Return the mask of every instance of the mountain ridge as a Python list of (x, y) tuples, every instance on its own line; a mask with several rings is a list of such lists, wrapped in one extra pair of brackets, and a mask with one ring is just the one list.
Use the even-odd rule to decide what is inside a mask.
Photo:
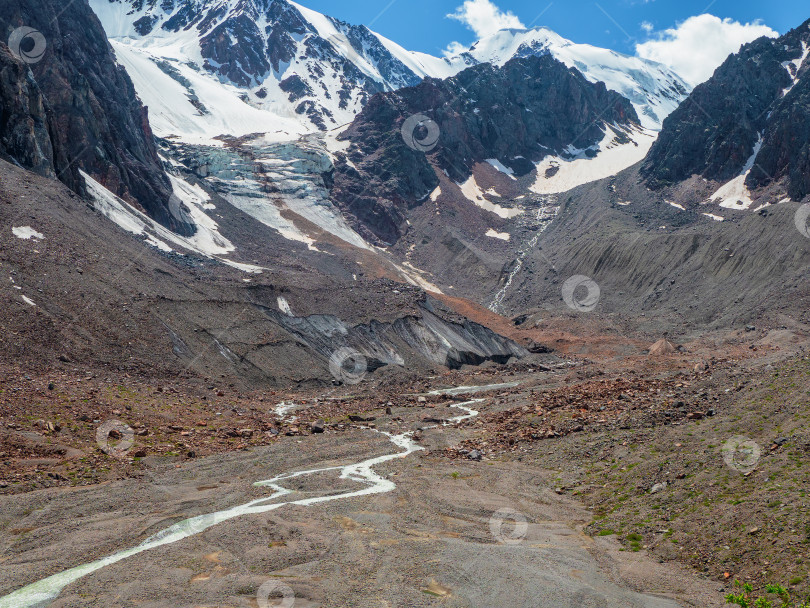
[[(776, 202), (786, 195), (798, 202), (810, 193), (810, 160), (806, 154), (810, 140), (808, 104), (810, 97), (810, 19), (777, 39), (762, 38), (743, 46), (739, 52), (729, 56), (710, 79), (696, 88), (682, 105), (664, 121), (663, 128), (642, 167), (642, 174), (650, 186), (656, 189), (674, 187), (696, 177), (726, 185), (709, 197), (732, 209), (746, 209)], [(760, 196), (752, 193), (749, 189), (769, 191)]]
[[(546, 29), (504, 30), (484, 39), (462, 54), (442, 58), (408, 50), (363, 25), (353, 25), (317, 12), (289, 0), (172, 0), (159, 3), (155, 0), (90, 0), (146, 103), (166, 115), (166, 125), (158, 121), (159, 135), (185, 135), (179, 109), (165, 107), (133, 71), (149, 70), (149, 80), (163, 79), (162, 89), (177, 87), (170, 78), (145, 62), (168, 62), (189, 84), (182, 96), (198, 96), (216, 114), (221, 101), (206, 91), (214, 80), (230, 97), (229, 106), (235, 114), (257, 122), (253, 131), (278, 131), (278, 138), (290, 139), (313, 130), (328, 130), (351, 122), (372, 95), (418, 84), (425, 77), (447, 79), (476, 64), (491, 63), (499, 67), (511, 58), (550, 54), (570, 67), (577, 67), (592, 82), (601, 81), (633, 102), (645, 128), (658, 130), (664, 118), (689, 91), (689, 86), (671, 70), (657, 63), (588, 45), (575, 44)], [(207, 135), (243, 136), (252, 132), (234, 119)], [(194, 83), (203, 76), (208, 82)]]
[[(440, 172), (460, 185), (473, 175), (474, 164), (490, 159), (498, 164), (504, 172), (522, 176), (534, 170), (534, 163), (551, 153), (561, 154), (575, 147), (585, 149), (602, 140), (608, 123), (627, 128), (640, 128), (638, 116), (630, 102), (601, 83), (591, 83), (579, 72), (566, 66), (549, 55), (512, 59), (499, 69), (488, 63), (474, 66), (447, 80), (427, 79), (417, 86), (375, 96), (341, 137), (351, 142), (344, 161), (337, 164), (332, 193), (338, 204), (361, 221), (383, 242), (392, 243), (399, 238), (405, 219), (404, 210), (425, 202), (438, 185)], [(425, 148), (408, 141), (407, 134), (423, 142), (429, 135), (418, 135), (419, 128), (433, 130), (435, 139)]]

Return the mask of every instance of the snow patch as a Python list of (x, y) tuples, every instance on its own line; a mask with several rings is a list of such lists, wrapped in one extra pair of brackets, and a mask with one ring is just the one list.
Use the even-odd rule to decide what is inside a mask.
[(684, 211), (686, 210), (684, 206), (675, 202), (666, 200), (666, 203), (680, 210)]
[(168, 242), (192, 252), (217, 260), (227, 265), (249, 273), (262, 273), (262, 267), (234, 262), (219, 256), (232, 252), (236, 249), (230, 242), (218, 233), (218, 227), (214, 220), (207, 216), (198, 205), (204, 201), (194, 192), (194, 187), (173, 176), (169, 176), (176, 196), (186, 204), (189, 215), (198, 228), (193, 237), (183, 237), (162, 226), (115, 195), (83, 171), (80, 172), (85, 181), (88, 193), (94, 201), (95, 208), (103, 215), (131, 234), (145, 237), (145, 243), (164, 251), (172, 251)]
[(401, 266), (393, 262), (391, 262), (409, 284), (419, 287), (426, 291), (430, 291), (435, 293), (442, 294), (443, 292), (435, 285), (421, 276), (424, 272), (414, 266), (409, 262), (405, 261)]
[[(184, 32), (178, 33), (175, 39), (156, 38), (138, 42), (130, 39), (110, 39), (118, 61), (126, 70), (133, 82), (139, 97), (149, 109), (149, 122), (156, 136), (163, 137), (173, 136), (188, 143), (221, 146), (222, 142), (214, 138), (221, 135), (241, 136), (257, 132), (265, 132), (276, 141), (290, 141), (312, 130), (305, 119), (296, 116), (285, 94), (277, 87), (259, 109), (242, 100), (244, 90), (222, 82), (204, 70), (195, 70), (189, 63), (201, 64), (196, 29), (191, 27), (191, 38)], [(161, 62), (166, 62), (191, 86), (186, 86), (160, 68)], [(190, 95), (198, 100), (193, 104)]]
[(703, 213), (701, 214), (712, 219), (720, 222), (724, 221), (724, 218), (720, 216), (710, 213)]
[(742, 173), (718, 189), (710, 198), (711, 202), (719, 203), (721, 207), (732, 209), (745, 210), (749, 209), (753, 203), (750, 192), (745, 184), (746, 179), (755, 164), (756, 159), (763, 145), (764, 140), (761, 134), (758, 134), (758, 140), (755, 144), (753, 152), (743, 168)]
[(549, 155), (537, 164), (537, 178), (530, 190), (538, 194), (548, 194), (564, 192), (581, 185), (612, 176), (643, 159), (658, 136), (655, 132), (647, 130), (626, 133), (632, 141), (626, 143), (619, 143), (620, 127), (605, 125), (605, 134), (601, 142), (592, 147), (591, 152), (597, 152), (595, 157), (589, 156), (586, 150), (575, 149), (570, 145), (565, 156)]
[(164, 252), (169, 253), (173, 252), (173, 249), (167, 244), (151, 235), (146, 235), (145, 241), (148, 245), (152, 246)]
[(505, 232), (501, 233), (495, 230), (490, 228), (485, 234), (486, 236), (498, 239), (505, 241), (509, 241), (511, 239), (511, 235)]
[(12, 231), (13, 235), (20, 239), (25, 240), (30, 240), (39, 241), (45, 239), (44, 235), (38, 232), (29, 226), (24, 226), (20, 227), (12, 227)]
[(781, 96), (784, 97), (789, 93), (799, 80), (798, 74), (804, 63), (810, 53), (810, 49), (805, 41), (801, 41), (802, 47), (802, 55), (797, 59), (790, 61), (782, 62), (782, 66), (786, 69), (792, 81), (791, 85), (783, 90)]
[(440, 186), (439, 186), (430, 194), (430, 199), (432, 202), (436, 202), (441, 195), (442, 191)]
[(485, 161), (494, 167), (498, 171), (507, 175), (512, 179), (516, 179), (514, 176), (514, 170), (504, 165), (497, 159), (485, 159)]
[(494, 213), (500, 217), (506, 219), (518, 216), (524, 212), (520, 209), (508, 208), (493, 203), (489, 201), (484, 197), (484, 193), (478, 185), (473, 174), (467, 181), (462, 184), (457, 184), (460, 188), (463, 195), (477, 206), (487, 211)]
[(27, 304), (32, 307), (36, 307), (36, 305), (31, 299), (24, 295), (21, 295), (21, 299)]
[(287, 300), (282, 296), (277, 296), (277, 302), (279, 310), (284, 314), (288, 316), (293, 316), (291, 308)]

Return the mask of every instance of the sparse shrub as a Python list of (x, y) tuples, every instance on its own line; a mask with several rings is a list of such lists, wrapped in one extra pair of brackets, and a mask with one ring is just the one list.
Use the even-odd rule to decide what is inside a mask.
[[(772, 600), (765, 596), (761, 596), (755, 597), (752, 585), (735, 580), (734, 585), (741, 593), (736, 594), (732, 593), (725, 596), (726, 603), (736, 605), (742, 608), (810, 608), (810, 604), (800, 600), (793, 599), (787, 589), (779, 585), (770, 584), (765, 586), (766, 595), (774, 596), (778, 599)], [(777, 600), (779, 604), (774, 603)]]

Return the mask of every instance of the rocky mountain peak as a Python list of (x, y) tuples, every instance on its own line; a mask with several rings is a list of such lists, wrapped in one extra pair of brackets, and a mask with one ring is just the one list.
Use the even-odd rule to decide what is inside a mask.
[[(351, 142), (344, 161), (336, 164), (332, 195), (350, 217), (354, 218), (356, 228), (370, 240), (386, 243), (396, 242), (402, 232), (407, 210), (424, 202), (439, 183), (438, 175), (442, 173), (459, 185), (472, 175), (474, 164), (490, 159), (519, 177), (535, 171), (535, 163), (551, 154), (565, 154), (592, 146), (604, 139), (608, 124), (617, 129), (640, 129), (638, 115), (630, 102), (601, 83), (591, 83), (578, 71), (547, 55), (512, 59), (500, 68), (487, 64), (477, 65), (445, 80), (427, 78), (417, 86), (374, 96), (352, 124), (341, 136)], [(407, 130), (418, 143), (431, 138), (430, 144), (423, 147), (407, 140), (403, 135)]]
[[(663, 130), (644, 163), (642, 172), (650, 185), (657, 188), (675, 185), (696, 175), (711, 181), (726, 182), (739, 178), (741, 188), (759, 188), (772, 184), (795, 200), (800, 200), (810, 193), (810, 158), (807, 151), (810, 144), (810, 60), (810, 20), (779, 38), (761, 38), (744, 46), (725, 61), (708, 81), (698, 86), (684, 103), (664, 121)], [(745, 207), (750, 196), (744, 192), (737, 198)]]
[[(179, 72), (188, 96), (217, 113), (217, 99), (206, 99), (190, 84), (198, 75), (239, 90), (230, 103), (231, 113), (244, 114), (245, 120), (229, 121), (230, 132), (219, 132), (214, 135), (244, 135), (264, 128), (256, 125), (254, 109), (265, 113), (266, 122), (289, 134), (330, 129), (350, 123), (373, 94), (417, 85), (424, 77), (447, 78), (473, 66), (488, 63), (500, 67), (513, 58), (550, 55), (581, 72), (592, 82), (600, 82), (632, 101), (644, 127), (657, 131), (663, 120), (689, 92), (689, 86), (667, 67), (650, 61), (568, 41), (547, 28), (502, 30), (475, 43), (470, 49), (454, 57), (437, 57), (407, 50), (362, 25), (353, 25), (287, 0), (89, 0), (111, 39), (132, 56), (132, 69), (143, 69), (145, 61), (162, 65), (161, 70)], [(186, 135), (180, 128), (187, 114), (178, 110), (167, 120), (176, 130), (162, 135)], [(249, 118), (255, 127), (250, 131), (241, 125)], [(156, 73), (144, 78), (153, 81)]]
[(577, 44), (564, 38), (546, 27), (538, 27), (529, 29), (503, 29), (476, 42), (467, 50), (447, 60), (455, 70), (483, 63), (490, 63), (500, 67), (513, 58), (550, 55), (570, 67), (578, 69), (590, 82), (603, 82), (609, 89), (618, 92), (632, 101), (644, 127), (655, 130), (659, 129), (664, 118), (678, 106), (692, 88), (671, 69), (655, 62), (584, 44)]
[[(42, 175), (57, 178), (77, 193), (85, 193), (84, 171), (117, 195), (146, 211), (163, 224), (181, 233), (193, 233), (193, 227), (175, 219), (168, 209), (172, 190), (158, 157), (146, 110), (141, 103), (125, 70), (118, 65), (100, 23), (85, 2), (72, 2), (60, 8), (48, 0), (8, 0), (0, 4), (0, 22), (5, 23), (1, 39), (19, 47), (10, 49), (0, 42), (0, 106), (3, 110), (0, 122), (0, 155)], [(42, 52), (32, 57), (22, 52), (27, 41), (20, 38), (22, 31)]]
[[(243, 90), (242, 101), (252, 107), (288, 115), (290, 106), (309, 129), (328, 129), (350, 121), (372, 94), (418, 83), (424, 75), (405, 65), (398, 55), (407, 54), (394, 44), (388, 45), (365, 26), (355, 26), (307, 9), (288, 0), (240, 0), (233, 2), (222, 0), (170, 0), (145, 2), (141, 0), (92, 0), (93, 7), (100, 16), (111, 39), (136, 40), (149, 59), (168, 62), (175, 71), (187, 66)], [(180, 52), (170, 44), (180, 41)]]

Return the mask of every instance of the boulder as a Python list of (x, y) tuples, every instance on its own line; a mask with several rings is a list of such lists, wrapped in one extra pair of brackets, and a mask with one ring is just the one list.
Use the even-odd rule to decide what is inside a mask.
[(649, 348), (649, 356), (660, 356), (672, 354), (676, 352), (677, 350), (675, 346), (665, 338), (662, 338), (654, 344)]

